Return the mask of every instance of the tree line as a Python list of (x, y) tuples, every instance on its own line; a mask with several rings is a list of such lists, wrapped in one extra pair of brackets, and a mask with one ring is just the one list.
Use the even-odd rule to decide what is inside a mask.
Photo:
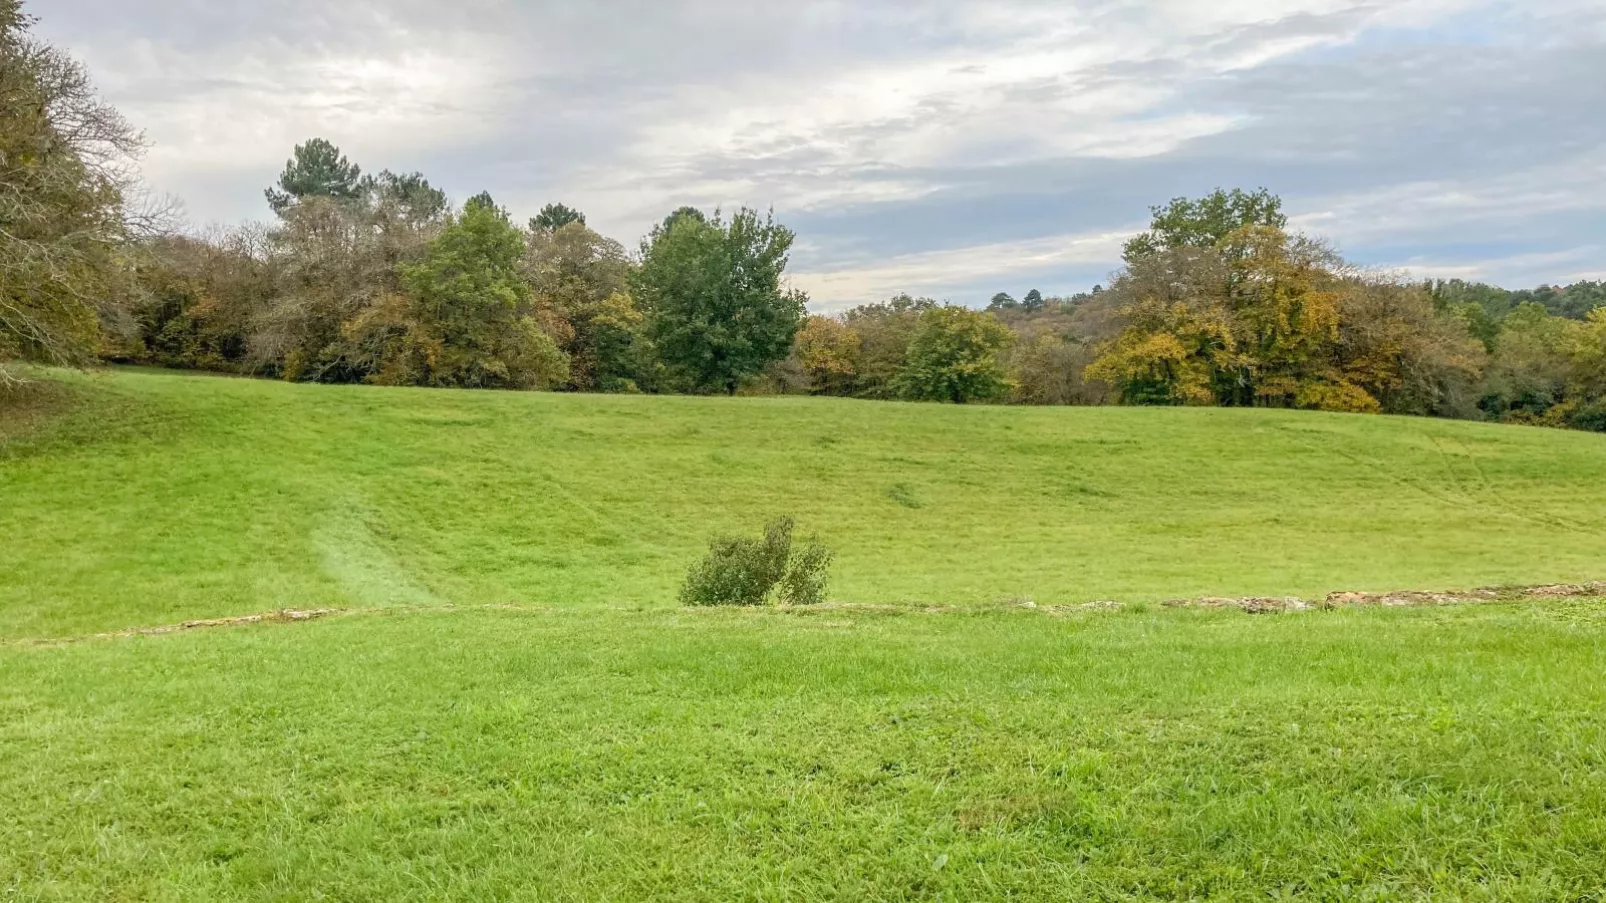
[(777, 390), (873, 398), (1059, 405), (1075, 404), (1195, 405), (1292, 408), (1479, 419), (1606, 431), (1606, 281), (1515, 291), (1460, 281), (1411, 281), (1352, 265), (1321, 239), (1289, 232), (1280, 199), (1266, 190), (1234, 190), (1153, 207), (1150, 229), (1129, 241), (1111, 284), (1067, 297), (997, 294), (985, 310), (967, 310), (907, 296), (806, 320), (787, 359), (768, 372)]
[(0, 360), (79, 365), (98, 359), (251, 374), (295, 381), (611, 392), (788, 393), (967, 403), (1263, 406), (1501, 420), (1606, 431), (1606, 283), (1514, 292), (1457, 281), (1414, 282), (1356, 267), (1318, 238), (1290, 232), (1280, 199), (1266, 191), (1223, 191), (1154, 208), (1150, 229), (1129, 241), (1109, 285), (1071, 296), (997, 294), (984, 310), (903, 295), (829, 316), (807, 314), (807, 298), (785, 280), (794, 234), (767, 212), (675, 210), (631, 249), (591, 229), (581, 211), (553, 203), (522, 224), (485, 192), (457, 207), (421, 173), (365, 172), (322, 138), (299, 144), (265, 197), (272, 221), (197, 235), (161, 234), (133, 210), (137, 187), (124, 164), (140, 148), (139, 134), (96, 98), (82, 69), (64, 54), (32, 39), (15, 0), (0, 0)]
[(421, 173), (364, 175), (333, 144), (317, 138), (297, 147), (276, 184), (264, 192), (277, 222), (198, 236), (169, 236), (145, 242), (135, 258), (135, 279), (144, 289), (129, 307), (134, 328), (107, 347), (109, 358), (168, 366), (236, 371), (293, 380), (449, 387), (626, 391), (734, 392), (751, 376), (787, 353), (805, 310), (806, 297), (783, 282), (794, 234), (768, 215), (744, 208), (728, 216), (683, 207), (656, 226), (634, 254), (588, 227), (582, 212), (554, 203), (521, 226), (486, 192), (455, 208)]

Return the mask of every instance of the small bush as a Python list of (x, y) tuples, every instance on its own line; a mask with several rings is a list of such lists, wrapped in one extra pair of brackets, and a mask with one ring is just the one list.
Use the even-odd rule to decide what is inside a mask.
[(817, 542), (810, 541), (793, 551), (794, 521), (790, 518), (779, 518), (768, 524), (762, 539), (739, 537), (718, 537), (711, 541), (708, 554), (690, 569), (680, 593), (681, 604), (692, 606), (754, 606), (766, 604), (774, 595), (782, 605), (815, 605), (823, 600), (833, 554)]
[(784, 605), (814, 605), (825, 601), (825, 591), (834, 554), (822, 545), (811, 541), (800, 548), (791, 555), (787, 569), (779, 584), (778, 591), (779, 602)]

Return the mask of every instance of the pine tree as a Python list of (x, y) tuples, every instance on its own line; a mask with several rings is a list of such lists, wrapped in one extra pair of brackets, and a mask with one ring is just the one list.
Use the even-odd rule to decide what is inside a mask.
[(271, 187), (265, 190), (265, 196), (275, 213), (280, 214), (307, 197), (328, 197), (340, 200), (354, 200), (360, 196), (363, 186), (360, 168), (349, 162), (336, 146), (323, 138), (315, 138), (295, 147), (292, 158), (288, 160), (275, 188)]

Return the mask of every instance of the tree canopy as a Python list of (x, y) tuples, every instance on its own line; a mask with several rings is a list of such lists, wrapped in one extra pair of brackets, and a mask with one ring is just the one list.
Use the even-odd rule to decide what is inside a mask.
[(540, 212), (528, 222), (532, 232), (554, 232), (572, 223), (577, 223), (583, 226), (587, 222), (584, 214), (561, 203), (551, 203), (544, 206)]
[(943, 306), (922, 311), (908, 347), (905, 367), (896, 382), (900, 396), (915, 400), (944, 401), (958, 404), (996, 399), (1004, 395), (1009, 383), (999, 355), (1012, 341), (1012, 332), (990, 314), (959, 307)]
[(1236, 189), (1229, 191), (1218, 189), (1200, 199), (1175, 198), (1167, 206), (1151, 208), (1152, 218), (1150, 229), (1128, 241), (1124, 248), (1124, 259), (1128, 265), (1160, 251), (1187, 248), (1209, 249), (1221, 247), (1229, 236), (1247, 227), (1260, 226), (1282, 231), (1288, 223), (1282, 212), (1282, 200), (1263, 188), (1252, 192)]
[(641, 266), (635, 277), (636, 296), (647, 315), (647, 332), (665, 363), (680, 383), (691, 391), (735, 393), (744, 378), (785, 357), (800, 326), (807, 300), (803, 292), (785, 287), (783, 276), (795, 235), (768, 215), (744, 207), (727, 222), (718, 214), (709, 219), (696, 212), (676, 211), (643, 242)]
[(143, 150), (141, 137), (117, 112), (99, 99), (84, 68), (67, 54), (29, 35), (33, 20), (22, 13), (17, 0), (0, 0), (0, 389), (13, 379), (2, 367), (6, 360), (18, 358), (55, 364), (82, 364), (92, 359), (107, 324), (123, 314), (118, 302), (130, 290), (121, 251), (141, 226), (125, 203), (133, 184), (127, 164)]
[(363, 190), (361, 170), (357, 165), (350, 163), (335, 145), (323, 138), (314, 138), (296, 146), (275, 186), (265, 189), (264, 194), (275, 213), (283, 214), (288, 208), (309, 198), (322, 197), (345, 201), (357, 199)]
[(442, 386), (535, 388), (555, 385), (567, 377), (568, 361), (551, 337), (539, 329), (530, 315), (528, 286), (519, 275), (525, 241), (502, 210), (482, 200), (471, 200), (429, 245), (420, 261), (402, 268), (402, 280), (414, 307), (399, 333), (400, 340), (379, 371), (406, 374), (406, 381)]
[(376, 176), (364, 176), (360, 184), (361, 195), (371, 208), (384, 211), (410, 223), (428, 222), (444, 214), (448, 207), (448, 200), (444, 191), (434, 188), (422, 174), (416, 172), (400, 175), (384, 169)]
[(647, 347), (640, 328), (643, 320), (629, 289), (633, 264), (622, 245), (595, 232), (578, 219), (556, 229), (531, 231), (522, 270), (534, 294), (538, 319), (570, 357), (572, 369), (566, 384), (575, 390), (636, 390), (651, 381), (652, 367), (645, 358)]

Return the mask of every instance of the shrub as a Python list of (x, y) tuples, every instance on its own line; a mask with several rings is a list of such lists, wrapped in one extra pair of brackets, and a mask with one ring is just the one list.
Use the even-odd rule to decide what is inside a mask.
[(832, 553), (817, 542), (810, 541), (793, 551), (794, 520), (785, 517), (770, 521), (761, 539), (725, 536), (712, 539), (708, 554), (690, 569), (680, 592), (681, 604), (693, 606), (755, 606), (765, 604), (773, 597), (784, 605), (809, 605), (823, 601)]
[(1601, 399), (1589, 404), (1578, 407), (1567, 416), (1567, 423), (1575, 429), (1599, 432), (1606, 432), (1606, 399)]
[(783, 605), (815, 605), (825, 601), (825, 591), (834, 554), (818, 542), (810, 541), (792, 553), (786, 570), (778, 586), (778, 601)]

